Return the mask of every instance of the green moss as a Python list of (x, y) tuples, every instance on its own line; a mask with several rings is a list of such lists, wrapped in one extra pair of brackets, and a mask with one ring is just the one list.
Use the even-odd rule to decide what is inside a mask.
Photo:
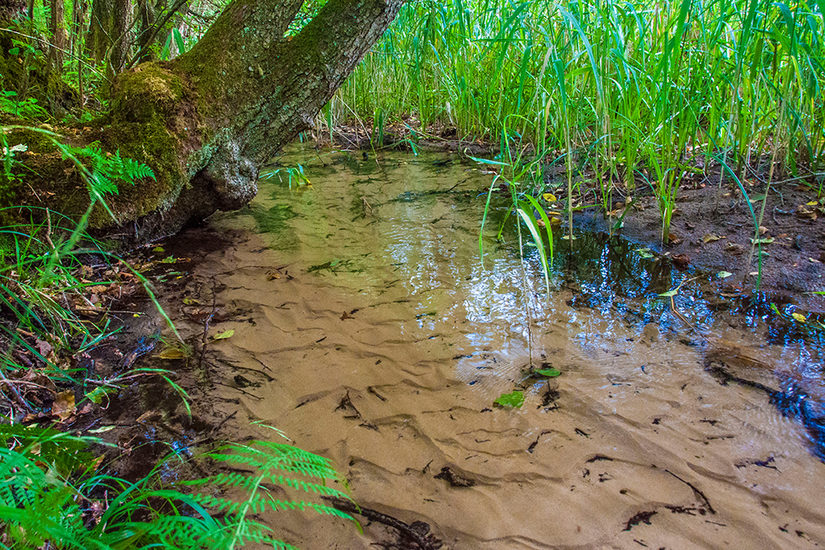
[(135, 122), (149, 120), (157, 113), (171, 114), (184, 96), (185, 88), (182, 79), (160, 63), (145, 63), (130, 71), (121, 75), (116, 81), (113, 96), (113, 110), (118, 116)]

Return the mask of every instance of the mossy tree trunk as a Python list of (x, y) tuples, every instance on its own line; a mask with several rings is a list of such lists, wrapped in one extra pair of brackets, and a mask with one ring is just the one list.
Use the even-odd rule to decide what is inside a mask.
[[(255, 195), (259, 166), (301, 131), (311, 126), (313, 119), (395, 17), (404, 0), (329, 0), (319, 13), (296, 37), (283, 36), (304, 0), (233, 0), (195, 48), (171, 62), (147, 62), (118, 76), (114, 81), (110, 113), (91, 130), (83, 127), (78, 142), (100, 141), (106, 149), (134, 158), (154, 168), (158, 181), (145, 181), (133, 187), (123, 186), (119, 195), (110, 204), (118, 217), (121, 235), (131, 240), (144, 241), (177, 231), (190, 220), (204, 217), (219, 209), (235, 209), (247, 203)], [(112, 234), (111, 220), (101, 213), (93, 224)], [(82, 192), (82, 186), (63, 181), (76, 194)], [(61, 180), (60, 172), (41, 165), (41, 173), (54, 173)]]

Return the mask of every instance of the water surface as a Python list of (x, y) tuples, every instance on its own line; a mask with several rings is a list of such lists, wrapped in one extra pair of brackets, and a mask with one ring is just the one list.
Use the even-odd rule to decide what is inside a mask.
[[(285, 431), (299, 446), (330, 456), (349, 481), (356, 501), (408, 521), (423, 520), (453, 548), (664, 547), (790, 548), (825, 543), (821, 495), (825, 485), (825, 468), (821, 462), (822, 345), (814, 336), (773, 325), (765, 308), (744, 308), (720, 296), (712, 275), (679, 271), (648, 255), (641, 244), (580, 232), (571, 253), (566, 242), (557, 239), (548, 295), (534, 250), (526, 245), (523, 260), (510, 221), (500, 242), (495, 237), (507, 210), (495, 203), (485, 229), (483, 262), (479, 249), (480, 222), (491, 176), (451, 156), (437, 155), (322, 153), (298, 147), (277, 160), (282, 167), (302, 164), (312, 186), (291, 187), (276, 175), (261, 181), (259, 197), (244, 211), (214, 217), (211, 226), (232, 235), (232, 244), (211, 254), (197, 267), (196, 280), (220, 279), (219, 302), (238, 315), (212, 328), (236, 333), (213, 347), (226, 369), (214, 395), (225, 412), (240, 410), (238, 426), (257, 419)], [(285, 525), (292, 539), (305, 548), (368, 548), (376, 533), (361, 534), (332, 520), (298, 518)], [(492, 406), (498, 395), (520, 389), (526, 394), (521, 410)], [(531, 368), (558, 368), (563, 375), (548, 382), (528, 375)], [(658, 295), (681, 285), (673, 304)], [(752, 383), (721, 383), (725, 375)]]

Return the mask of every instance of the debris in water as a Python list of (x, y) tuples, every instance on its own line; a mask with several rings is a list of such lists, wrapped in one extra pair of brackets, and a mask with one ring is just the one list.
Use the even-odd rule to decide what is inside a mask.
[(471, 487), (475, 485), (475, 481), (454, 472), (449, 466), (446, 466), (441, 469), (440, 473), (434, 476), (435, 479), (442, 479), (448, 482), (452, 487), (461, 488)]
[(630, 518), (627, 522), (625, 527), (622, 531), (629, 531), (635, 526), (641, 523), (645, 523), (647, 525), (651, 525), (650, 519), (657, 514), (657, 511), (654, 510), (650, 511), (642, 511), (637, 513)]

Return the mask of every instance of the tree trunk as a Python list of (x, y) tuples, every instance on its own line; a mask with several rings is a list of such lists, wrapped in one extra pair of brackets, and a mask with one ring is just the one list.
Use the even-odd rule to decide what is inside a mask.
[(68, 39), (66, 30), (64, 0), (52, 0), (50, 14), (50, 24), (51, 40), (49, 46), (48, 61), (49, 71), (58, 78), (62, 75), (64, 56), (67, 47)]
[(90, 15), (89, 30), (86, 45), (88, 55), (98, 64), (103, 61), (112, 43), (110, 32), (112, 24), (112, 0), (93, 0)]
[(137, 17), (139, 21), (139, 31), (137, 37), (137, 45), (139, 56), (138, 62), (143, 62), (150, 61), (152, 58), (150, 47), (154, 38), (154, 26), (156, 22), (156, 6), (149, 0), (138, 0), (137, 7)]
[(111, 78), (120, 73), (128, 59), (127, 59), (131, 44), (130, 29), (132, 18), (132, 0), (114, 0), (111, 36), (113, 41), (107, 66), (107, 73)]
[(0, 0), (0, 23), (5, 29), (12, 20), (22, 17), (26, 12), (27, 4), (26, 0)]
[[(240, 208), (255, 196), (259, 166), (308, 126), (394, 18), (405, 0), (329, 0), (316, 17), (296, 36), (285, 39), (284, 34), (304, 0), (233, 0), (194, 48), (171, 62), (147, 62), (118, 76), (113, 85), (110, 114), (76, 139), (80, 142), (99, 141), (106, 150), (139, 160), (153, 168), (158, 181), (145, 180), (134, 187), (122, 186), (120, 194), (108, 203), (120, 221), (122, 238), (144, 242), (178, 230), (189, 221), (207, 216), (215, 211)], [(50, 205), (74, 215), (83, 210), (84, 188), (63, 160), (61, 169), (47, 167), (48, 155), (31, 155), (32, 160), (43, 163), (33, 168), (56, 182)], [(93, 218), (93, 226), (112, 235), (112, 221), (101, 209)]]

